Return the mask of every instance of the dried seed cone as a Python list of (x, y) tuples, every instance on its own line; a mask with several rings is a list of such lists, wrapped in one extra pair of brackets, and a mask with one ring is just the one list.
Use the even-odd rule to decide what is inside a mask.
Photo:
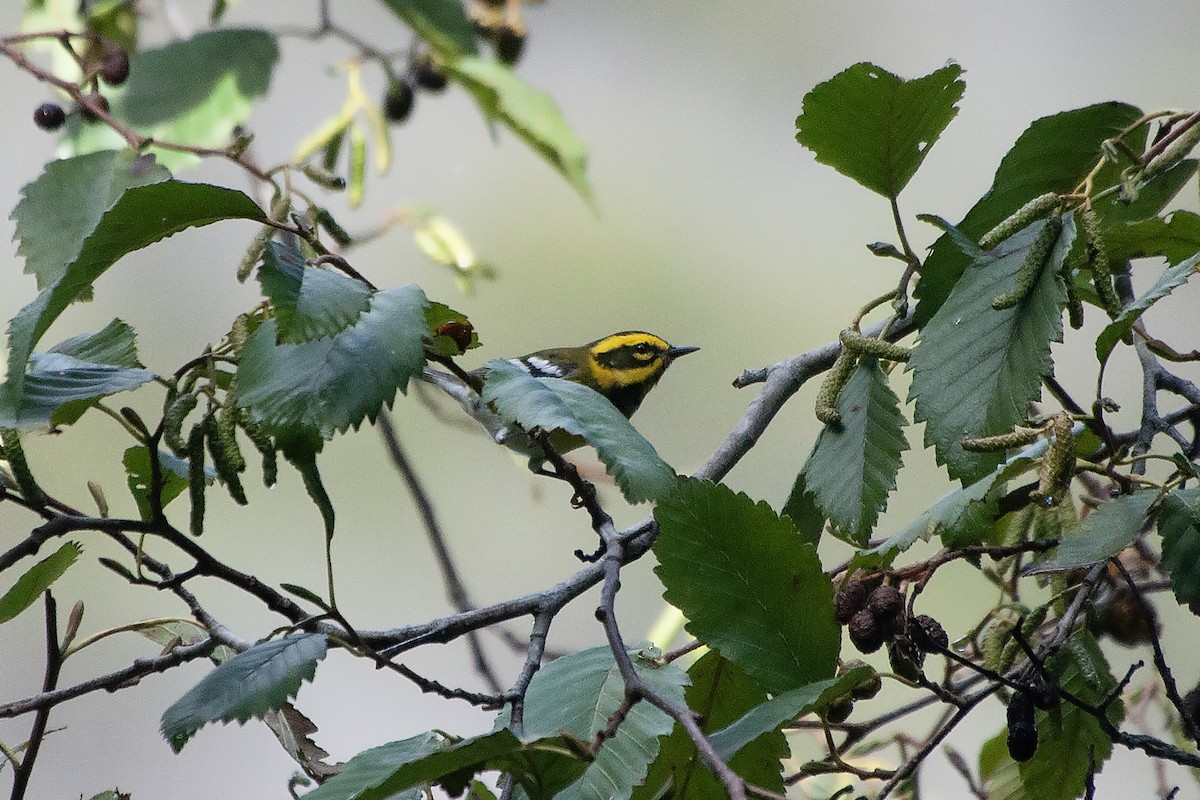
[(847, 626), (847, 630), (852, 642), (861, 653), (868, 654), (876, 651), (884, 644), (885, 634), (875, 617), (870, 611), (863, 609), (855, 614), (850, 620)]
[(863, 581), (851, 580), (844, 584), (835, 596), (835, 618), (839, 625), (846, 625), (854, 615), (864, 607), (868, 593), (868, 587)]
[(910, 621), (908, 627), (908, 634), (916, 646), (926, 653), (936, 653), (946, 651), (949, 647), (949, 641), (947, 633), (938, 621), (930, 616), (922, 614), (914, 616)]

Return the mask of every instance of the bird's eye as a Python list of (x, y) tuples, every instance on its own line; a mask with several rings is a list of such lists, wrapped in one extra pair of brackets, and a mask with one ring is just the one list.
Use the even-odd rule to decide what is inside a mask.
[(634, 346), (634, 351), (639, 354), (648, 354), (652, 352), (652, 347), (647, 343), (643, 342), (638, 344)]

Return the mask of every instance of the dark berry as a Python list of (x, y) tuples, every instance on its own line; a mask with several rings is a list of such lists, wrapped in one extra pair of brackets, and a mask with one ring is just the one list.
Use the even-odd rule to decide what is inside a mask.
[(916, 683), (924, 679), (922, 667), (924, 659), (924, 653), (910, 640), (906, 637), (900, 636), (888, 642), (888, 651), (889, 663), (894, 673), (907, 680)]
[(882, 680), (879, 674), (873, 672), (870, 678), (856, 686), (851, 691), (851, 696), (857, 700), (866, 700), (874, 697), (882, 690)]
[(903, 596), (894, 586), (878, 586), (872, 591), (867, 600), (866, 607), (879, 621), (883, 622), (895, 619), (900, 613), (903, 607)]
[(1140, 601), (1130, 589), (1122, 587), (1114, 592), (1110, 600), (1097, 610), (1092, 620), (1092, 630), (1097, 636), (1106, 634), (1122, 645), (1133, 646), (1150, 643), (1153, 637), (1161, 628), (1155, 608), (1146, 601)]
[(949, 646), (948, 636), (939, 622), (930, 616), (922, 614), (914, 616), (908, 623), (908, 635), (917, 647), (926, 652), (935, 653), (947, 650)]
[(853, 712), (854, 702), (850, 696), (844, 696), (833, 702), (826, 710), (824, 715), (827, 722), (837, 724), (845, 721)]
[[(102, 95), (98, 93), (91, 93), (86, 99), (106, 113), (109, 111), (109, 104), (107, 99)], [(80, 108), (80, 112), (84, 119), (90, 122), (98, 121), (99, 117), (92, 111), (90, 103), (81, 103)]]
[(854, 615), (862, 609), (867, 597), (868, 590), (864, 581), (852, 580), (843, 585), (835, 597), (835, 618), (840, 625), (846, 625)]
[(404, 81), (395, 81), (390, 84), (383, 100), (384, 113), (388, 120), (398, 123), (406, 120), (412, 111), (415, 98), (412, 87)]
[(495, 30), (495, 50), (497, 59), (502, 63), (509, 66), (515, 66), (519, 61), (522, 55), (526, 40), (526, 32), (515, 28), (510, 25), (504, 25)]
[(1007, 737), (1007, 744), (1010, 755), (1016, 762), (1025, 762), (1032, 758), (1036, 752), (1038, 741), (1033, 701), (1025, 692), (1017, 692), (1011, 697), (1007, 711), (1008, 732)]
[(101, 79), (106, 83), (112, 86), (118, 86), (124, 83), (129, 76), (130, 66), (129, 54), (123, 49), (117, 48), (106, 51), (102, 60), (98, 72)]
[(40, 129), (47, 131), (55, 131), (64, 124), (66, 117), (64, 109), (56, 103), (46, 102), (38, 106), (33, 113), (33, 120)]
[(873, 615), (864, 608), (853, 615), (848, 623), (847, 628), (851, 640), (859, 651), (865, 654), (877, 651), (882, 646), (885, 637), (883, 631)]
[(441, 68), (430, 59), (426, 58), (418, 61), (413, 70), (413, 77), (418, 86), (430, 92), (442, 92), (448, 85), (448, 78)]
[(462, 354), (471, 346), (473, 327), (470, 322), (453, 320), (442, 324), (434, 331), (438, 335), (443, 335), (452, 339)]

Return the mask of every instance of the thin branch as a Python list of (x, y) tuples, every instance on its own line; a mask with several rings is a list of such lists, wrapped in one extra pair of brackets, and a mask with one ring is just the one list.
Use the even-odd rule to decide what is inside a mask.
[[(434, 552), (448, 597), (456, 609), (464, 612), (476, 607), (459, 573), (438, 520), (432, 500), (408, 458), (397, 436), (389, 415), (384, 411), (378, 416), (377, 424), (391, 461), (407, 487), (421, 517), (427, 537)], [(467, 635), (467, 642), (477, 671), (493, 693), (502, 692), (502, 685), (487, 657), (478, 631), (470, 631)]]
[[(51, 706), (42, 706), (37, 709), (31, 732), (26, 746), (25, 753), (14, 773), (11, 800), (20, 800), (24, 798), (36, 759), (46, 732)], [(50, 590), (44, 593), (46, 640), (46, 665), (42, 689), (43, 695), (56, 689), (62, 663), (62, 655), (60, 650), (57, 626), (57, 607)]]

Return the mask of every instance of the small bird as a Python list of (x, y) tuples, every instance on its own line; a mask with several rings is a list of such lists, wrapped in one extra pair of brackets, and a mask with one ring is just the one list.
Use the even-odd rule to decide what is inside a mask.
[[(605, 397), (627, 418), (634, 413), (674, 360), (700, 348), (692, 346), (672, 346), (659, 336), (641, 331), (621, 331), (578, 347), (561, 347), (544, 349), (509, 360), (533, 377), (562, 379), (587, 386)], [(532, 458), (531, 463), (540, 462), (540, 450), (527, 436), (505, 424), (482, 400), (476, 390), (456, 376), (426, 367), (423, 377), (457, 400), (470, 415), (482, 424), (496, 441)], [(550, 437), (555, 449), (562, 453), (580, 446), (585, 442), (579, 437), (558, 430)], [(468, 373), (481, 382), (486, 376), (486, 367)]]

